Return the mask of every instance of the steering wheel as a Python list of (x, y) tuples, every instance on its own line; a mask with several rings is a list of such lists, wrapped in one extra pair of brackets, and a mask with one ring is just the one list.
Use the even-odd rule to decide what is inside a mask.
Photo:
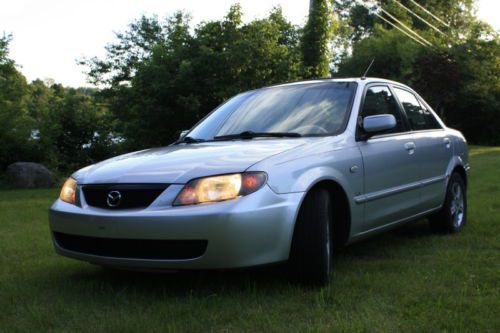
[(305, 125), (294, 129), (295, 132), (309, 134), (328, 134), (328, 131), (324, 128), (320, 126), (316, 125)]

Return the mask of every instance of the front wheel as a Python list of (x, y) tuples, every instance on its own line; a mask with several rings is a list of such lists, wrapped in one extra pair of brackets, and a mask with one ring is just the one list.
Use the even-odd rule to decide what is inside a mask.
[(331, 225), (332, 214), (331, 207), (330, 193), (325, 189), (317, 188), (308, 193), (300, 209), (296, 223), (294, 232), (290, 257), (290, 262), (293, 274), (297, 278), (302, 282), (320, 285), (328, 284), (331, 276), (332, 248)]
[(460, 231), (466, 223), (467, 211), (466, 187), (463, 179), (461, 175), (457, 173), (453, 173), (450, 178), (447, 188), (446, 196), (444, 204), (440, 211), (429, 218), (431, 229), (436, 232), (453, 233)]

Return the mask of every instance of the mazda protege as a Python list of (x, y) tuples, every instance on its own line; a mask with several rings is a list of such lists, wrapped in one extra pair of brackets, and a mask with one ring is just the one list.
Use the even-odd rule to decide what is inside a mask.
[(331, 274), (332, 251), (336, 248), (413, 220), (428, 217), (432, 231), (457, 232), (466, 224), (467, 204), (466, 200), (467, 176), (469, 168), (466, 141), (461, 133), (447, 127), (426, 102), (413, 90), (402, 84), (382, 79), (359, 79), (316, 80), (277, 85), (241, 93), (222, 104), (171, 145), (127, 154), (86, 167), (76, 172), (65, 183), (58, 198), (50, 209), (50, 226), (56, 251), (65, 256), (108, 267), (145, 270), (216, 269), (248, 267), (287, 261), (295, 278), (314, 283), (327, 283)]

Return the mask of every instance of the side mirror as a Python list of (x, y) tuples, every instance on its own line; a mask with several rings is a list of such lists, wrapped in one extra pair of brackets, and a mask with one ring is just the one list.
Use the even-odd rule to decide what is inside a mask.
[(179, 139), (180, 140), (186, 136), (190, 130), (183, 130), (180, 132)]
[(380, 132), (392, 129), (396, 127), (396, 121), (395, 117), (391, 114), (385, 114), (381, 115), (368, 116), (363, 119), (363, 128), (366, 133), (373, 134), (377, 132)]

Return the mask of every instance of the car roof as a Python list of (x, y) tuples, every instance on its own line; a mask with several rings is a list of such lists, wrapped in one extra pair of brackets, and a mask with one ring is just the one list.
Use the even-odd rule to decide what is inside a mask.
[(262, 87), (242, 92), (242, 93), (246, 93), (259, 91), (271, 88), (280, 87), (294, 86), (299, 85), (310, 85), (326, 83), (331, 82), (337, 82), (342, 83), (351, 82), (356, 83), (363, 88), (366, 84), (373, 83), (384, 83), (402, 86), (412, 91), (414, 91), (406, 85), (399, 82), (381, 78), (371, 77), (362, 78), (360, 77), (354, 78), (350, 78), (333, 78), (315, 79), (311, 79), (291, 82), (285, 83), (279, 83), (272, 85)]
[(382, 82), (401, 85), (405, 85), (404, 84), (394, 81), (386, 79), (381, 78), (371, 77), (362, 78), (358, 77), (359, 78), (334, 78), (316, 79), (304, 80), (287, 83), (277, 84), (271, 86), (283, 86), (290, 85), (311, 84), (329, 82), (355, 82), (364, 84), (368, 83), (377, 82)]

